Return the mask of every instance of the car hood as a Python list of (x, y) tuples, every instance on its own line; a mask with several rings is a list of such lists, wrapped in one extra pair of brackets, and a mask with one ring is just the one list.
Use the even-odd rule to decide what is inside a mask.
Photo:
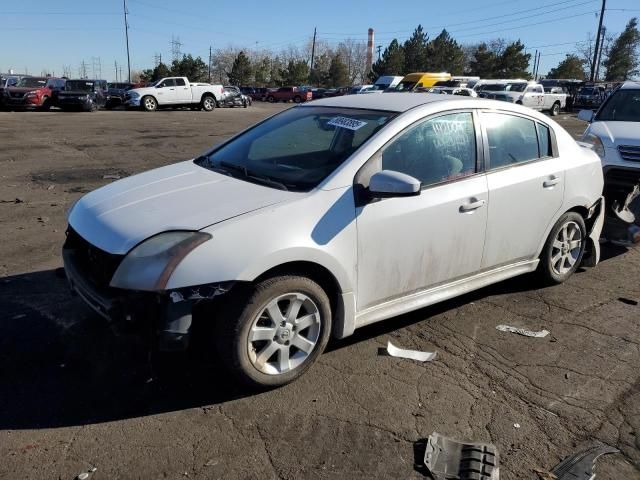
[(213, 224), (288, 200), (298, 198), (304, 194), (280, 190), (244, 181), (213, 172), (197, 165), (192, 161), (186, 161), (146, 172), (120, 180), (85, 195), (74, 205), (69, 214), (69, 224), (83, 238), (99, 248), (113, 254), (124, 254), (140, 242), (158, 233), (175, 230), (199, 230)]
[(608, 121), (604, 122), (596, 121), (590, 125), (588, 131), (600, 137), (605, 147), (613, 148), (619, 145), (629, 145), (640, 146), (640, 122), (628, 122)]

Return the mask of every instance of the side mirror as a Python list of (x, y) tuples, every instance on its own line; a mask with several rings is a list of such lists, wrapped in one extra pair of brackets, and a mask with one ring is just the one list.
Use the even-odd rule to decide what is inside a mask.
[(592, 121), (594, 116), (594, 112), (591, 110), (580, 110), (577, 116), (578, 119), (583, 121), (590, 122)]
[(394, 197), (413, 196), (420, 195), (421, 187), (421, 182), (417, 179), (409, 175), (400, 172), (389, 170), (383, 170), (374, 174), (370, 180), (369, 191), (372, 197), (377, 198)]

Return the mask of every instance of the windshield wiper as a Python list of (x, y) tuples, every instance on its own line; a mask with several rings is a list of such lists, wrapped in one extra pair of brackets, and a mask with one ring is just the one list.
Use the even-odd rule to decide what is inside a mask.
[(218, 165), (224, 168), (242, 173), (245, 178), (276, 187), (286, 191), (288, 190), (287, 186), (283, 183), (273, 179), (267, 176), (257, 174), (247, 169), (247, 167), (230, 163), (224, 161), (220, 161)]

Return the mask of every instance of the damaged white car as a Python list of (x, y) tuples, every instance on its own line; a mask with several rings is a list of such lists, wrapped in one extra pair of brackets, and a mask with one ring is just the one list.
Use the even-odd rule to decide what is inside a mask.
[(346, 338), (357, 328), (432, 304), (536, 269), (547, 282), (563, 282), (582, 264), (596, 265), (603, 209), (601, 159), (590, 148), (579, 146), (564, 129), (544, 115), (518, 105), (446, 95), (389, 93), (384, 95), (356, 95), (324, 99), (291, 108), (252, 127), (196, 158), (117, 181), (84, 196), (70, 211), (67, 238), (63, 251), (65, 270), (72, 288), (95, 310), (112, 321), (153, 324), (161, 350), (186, 347), (199, 322), (213, 324), (214, 334), (207, 340), (242, 382), (261, 387), (283, 385), (304, 373), (322, 353), (330, 337)]

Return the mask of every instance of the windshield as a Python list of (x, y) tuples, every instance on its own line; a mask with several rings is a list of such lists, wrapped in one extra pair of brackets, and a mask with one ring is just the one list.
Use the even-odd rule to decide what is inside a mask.
[(596, 121), (615, 121), (640, 122), (640, 90), (625, 89), (616, 91), (603, 106), (596, 116)]
[(524, 92), (528, 84), (524, 83), (510, 83), (506, 85), (504, 89), (505, 91), (509, 91)]
[(582, 95), (593, 95), (597, 93), (597, 90), (591, 87), (587, 87), (589, 88), (582, 88), (579, 93)]
[(406, 91), (411, 90), (415, 87), (417, 82), (411, 81), (402, 81), (395, 87), (395, 91)]
[(65, 85), (65, 90), (70, 91), (85, 91), (89, 92), (93, 90), (94, 82), (87, 81), (83, 80), (68, 80)]
[(482, 91), (501, 91), (505, 89), (505, 85), (503, 84), (486, 84), (481, 86), (477, 88)]
[(287, 190), (308, 191), (319, 184), (337, 168), (366, 141), (387, 124), (397, 114), (389, 112), (331, 107), (296, 107), (277, 115), (256, 126), (210, 154), (195, 161), (203, 167), (245, 180)]
[(24, 78), (17, 82), (16, 87), (35, 88), (41, 88), (45, 87), (47, 83), (47, 78), (26, 77), (28, 78)]

